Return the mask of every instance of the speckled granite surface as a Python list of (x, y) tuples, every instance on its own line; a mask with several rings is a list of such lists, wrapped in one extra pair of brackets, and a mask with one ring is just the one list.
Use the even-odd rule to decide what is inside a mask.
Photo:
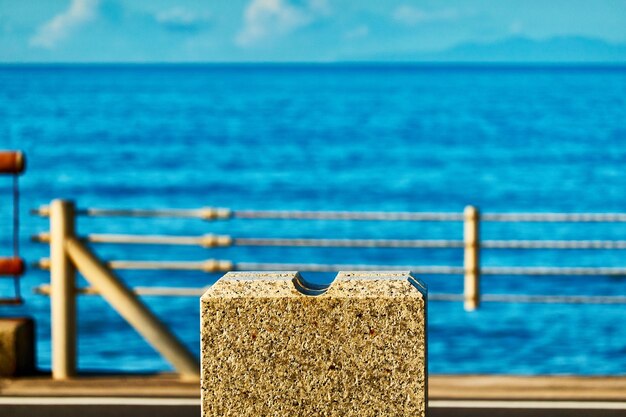
[(227, 273), (201, 297), (202, 416), (359, 416), (424, 416), (426, 412), (426, 291), (422, 284), (407, 273), (389, 272), (342, 272), (326, 291), (308, 286), (297, 273)]
[(35, 329), (34, 321), (29, 318), (0, 318), (0, 377), (11, 377), (32, 374), (35, 370)]

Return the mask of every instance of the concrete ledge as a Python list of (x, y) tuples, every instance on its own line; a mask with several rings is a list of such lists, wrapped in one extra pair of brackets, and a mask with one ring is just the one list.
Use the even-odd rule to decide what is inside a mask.
[(425, 416), (427, 407), (426, 382), (426, 291), (424, 285), (406, 272), (341, 272), (327, 289), (306, 282), (297, 272), (281, 273), (254, 273), (240, 272), (227, 274), (205, 293), (201, 299), (202, 403), (203, 416), (292, 416), (296, 415), (353, 416)]
[(34, 321), (29, 318), (0, 318), (0, 377), (27, 375), (32, 374), (35, 370), (35, 342)]
[[(626, 415), (626, 377), (501, 376), (491, 375), (429, 375), (429, 417), (532, 417), (614, 417)], [(49, 375), (43, 375), (15, 378), (0, 378), (0, 414), (15, 417), (45, 416), (58, 417), (132, 417), (146, 416), (155, 417), (197, 417), (200, 413), (200, 391), (197, 383), (181, 381), (178, 375), (172, 374), (140, 375), (83, 375), (67, 381), (53, 381)]]
[[(0, 408), (4, 414), (13, 417), (45, 416), (50, 417), (143, 417), (197, 417), (201, 410), (199, 399), (180, 399), (145, 397), (126, 398), (112, 397), (60, 397), (48, 398), (26, 397), (0, 397)], [(623, 417), (626, 410), (626, 403), (604, 402), (564, 402), (490, 401), (433, 401), (429, 406), (429, 417), (580, 417)]]
[[(428, 376), (429, 400), (440, 401), (456, 400), (537, 401), (626, 402), (626, 377), (541, 376), (479, 375), (432, 375)], [(100, 397), (144, 397), (195, 398), (200, 399), (200, 388), (196, 382), (182, 381), (178, 375), (169, 373), (148, 375), (126, 374), (80, 374), (74, 378), (63, 381), (52, 380), (49, 374), (12, 378), (0, 378), (0, 399), (4, 396), (33, 397), (68, 397), (77, 396)]]

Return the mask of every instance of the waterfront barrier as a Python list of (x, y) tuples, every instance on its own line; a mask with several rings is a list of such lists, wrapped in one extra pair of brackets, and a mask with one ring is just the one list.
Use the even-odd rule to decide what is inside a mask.
[[(80, 242), (99, 244), (193, 245), (209, 249), (234, 246), (271, 247), (398, 248), (463, 249), (463, 265), (399, 265), (291, 263), (238, 262), (226, 259), (208, 259), (196, 261), (111, 260), (104, 262), (111, 270), (148, 270), (193, 271), (212, 273), (235, 271), (264, 271), (297, 270), (303, 272), (336, 272), (340, 270), (368, 271), (375, 270), (409, 270), (416, 274), (463, 275), (464, 289), (462, 294), (431, 294), (430, 301), (462, 301), (467, 312), (478, 308), (481, 302), (572, 303), (625, 304), (626, 296), (487, 294), (482, 293), (481, 275), (533, 276), (555, 276), (562, 275), (585, 276), (626, 276), (626, 267), (480, 266), (480, 254), (482, 250), (516, 249), (541, 250), (626, 250), (626, 240), (481, 240), (480, 225), (484, 222), (529, 222), (538, 223), (570, 222), (605, 223), (626, 222), (626, 213), (481, 213), (476, 206), (467, 206), (463, 213), (427, 212), (375, 212), (268, 210), (233, 210), (226, 208), (207, 207), (196, 209), (122, 209), (88, 208), (77, 209), (72, 215), (90, 217), (185, 218), (209, 221), (225, 221), (229, 219), (302, 221), (307, 220), (352, 221), (455, 222), (462, 222), (464, 239), (348, 239), (249, 237), (207, 234), (198, 236), (140, 235), (126, 234), (91, 234), (76, 237)], [(144, 288), (135, 289), (138, 294), (165, 296), (196, 296), (204, 292), (204, 288)], [(47, 243), (51, 241), (50, 233), (43, 232), (32, 237), (34, 241)], [(41, 269), (51, 269), (51, 259), (43, 258), (34, 264)], [(50, 216), (50, 206), (44, 206), (32, 211), (37, 215)], [(77, 289), (79, 294), (97, 294), (94, 288)], [(45, 285), (36, 290), (43, 295), (52, 291)]]
[[(196, 271), (211, 274), (233, 271), (296, 271), (307, 272), (368, 271), (411, 271), (415, 276), (441, 274), (463, 276), (463, 293), (430, 293), (428, 301), (462, 302), (468, 312), (479, 308), (481, 302), (529, 303), (626, 304), (626, 296), (592, 295), (486, 294), (480, 280), (483, 275), (532, 276), (576, 275), (581, 276), (626, 276), (626, 267), (532, 266), (482, 266), (480, 260), (482, 250), (518, 249), (591, 250), (626, 250), (626, 240), (486, 240), (481, 238), (481, 224), (485, 222), (626, 222), (626, 214), (618, 213), (481, 213), (475, 206), (468, 206), (463, 213), (375, 212), (231, 210), (224, 208), (178, 209), (128, 209), (75, 208), (72, 202), (56, 199), (51, 205), (34, 210), (35, 215), (50, 216), (50, 231), (34, 235), (33, 240), (50, 244), (50, 257), (38, 260), (35, 265), (51, 271), (51, 284), (37, 287), (36, 292), (51, 296), (53, 365), (53, 375), (60, 380), (74, 374), (76, 361), (75, 296), (100, 294), (129, 321), (182, 375), (197, 376), (199, 366), (192, 356), (141, 302), (138, 295), (200, 297), (208, 288), (170, 287), (128, 287), (114, 274), (116, 270)], [(267, 219), (290, 221), (322, 220), (341, 221), (453, 222), (462, 224), (463, 239), (424, 240), (420, 239), (343, 239), (256, 237), (206, 234), (198, 236), (145, 235), (125, 234), (79, 234), (73, 229), (77, 216), (96, 216), (160, 218), (166, 217), (221, 221), (236, 218), (248, 220)], [(278, 263), (244, 262), (228, 259), (207, 259), (195, 261), (161, 260), (102, 260), (86, 245), (99, 243), (173, 245), (194, 245), (210, 249), (238, 246), (365, 248), (423, 248), (459, 250), (463, 265), (386, 265), (331, 263)], [(76, 266), (89, 282), (89, 287), (78, 288), (75, 282)], [(132, 312), (124, 311), (130, 305)]]
[(407, 272), (340, 272), (329, 287), (314, 286), (306, 282), (297, 272), (273, 273), (249, 272), (230, 272), (216, 282), (201, 298), (202, 416), (265, 416), (288, 417), (296, 415), (387, 416), (425, 416), (427, 408), (426, 305), (426, 287)]
[(199, 374), (199, 365), (195, 357), (157, 317), (147, 308), (125, 284), (82, 243), (75, 238), (75, 226), (74, 203), (62, 200), (54, 200), (50, 207), (50, 249), (51, 303), (52, 375), (54, 379), (66, 379), (76, 375), (76, 329), (75, 274), (77, 269), (108, 303), (170, 363), (185, 378), (197, 378)]

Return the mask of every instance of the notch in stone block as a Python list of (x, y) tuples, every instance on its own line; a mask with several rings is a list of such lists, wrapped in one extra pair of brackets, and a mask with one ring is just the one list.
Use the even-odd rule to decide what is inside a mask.
[(225, 275), (201, 297), (202, 416), (340, 416), (344, 417), (383, 416), (425, 416), (427, 410), (426, 287), (408, 272), (340, 272), (329, 287), (311, 285), (296, 272), (259, 273), (251, 272), (232, 272)]

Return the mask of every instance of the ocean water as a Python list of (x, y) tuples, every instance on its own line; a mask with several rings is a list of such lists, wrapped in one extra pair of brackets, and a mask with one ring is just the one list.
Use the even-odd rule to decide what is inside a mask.
[[(0, 66), (0, 148), (25, 150), (29, 169), (21, 178), (21, 251), (29, 262), (47, 255), (47, 246), (30, 242), (29, 236), (48, 229), (47, 219), (30, 216), (28, 210), (58, 198), (74, 199), (80, 207), (128, 208), (220, 206), (239, 209), (369, 210), (394, 211), (461, 211), (466, 204), (475, 204), (484, 212), (626, 212), (626, 67), (586, 67), (306, 66), (42, 66)], [(484, 304), (479, 311), (467, 314), (459, 303), (431, 302), (429, 306), (429, 368), (432, 373), (572, 374), (626, 375), (626, 305)], [(78, 228), (81, 233), (189, 234), (222, 233), (240, 237), (332, 237), (442, 239), (462, 237), (460, 223), (301, 222), (233, 220), (221, 222), (177, 219), (124, 219), (80, 218)], [(202, 260), (210, 257), (238, 262), (310, 262), (431, 265), (462, 265), (462, 252), (457, 249), (400, 249), (235, 248), (209, 249), (187, 247), (99, 245), (94, 249), (104, 259)], [(160, 371), (170, 368), (100, 297), (79, 298), (79, 367), (84, 370)], [(529, 277), (485, 276), (481, 285), (484, 293), (611, 295), (626, 294), (626, 277)], [(482, 264), (486, 266), (626, 266), (625, 251), (483, 250)], [(567, 224), (483, 224), (484, 239), (626, 239), (626, 224)], [(49, 282), (49, 273), (30, 268), (21, 283), (27, 301), (23, 307), (0, 307), (0, 315), (32, 315), (37, 321), (39, 367), (50, 368), (49, 298), (31, 293), (34, 287)], [(198, 299), (145, 297), (147, 303), (195, 353), (199, 351)], [(194, 272), (120, 272), (129, 285), (204, 287), (219, 276)], [(10, 255), (10, 179), (0, 177), (0, 255)], [(432, 292), (461, 292), (463, 278), (456, 276), (421, 276)], [(0, 295), (12, 295), (11, 280), (0, 278)], [(328, 275), (309, 274), (310, 279), (328, 279)]]

